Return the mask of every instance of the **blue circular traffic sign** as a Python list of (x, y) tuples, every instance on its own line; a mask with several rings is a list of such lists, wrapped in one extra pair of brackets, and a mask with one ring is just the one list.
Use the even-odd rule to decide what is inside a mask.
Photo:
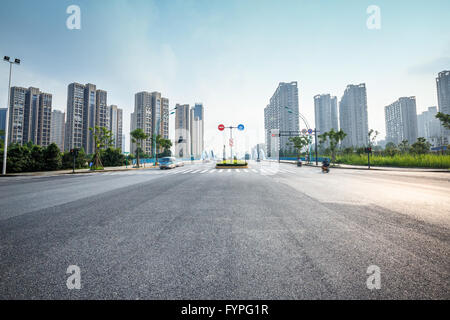
[(312, 128), (311, 130), (310, 128), (308, 131), (309, 134), (312, 134), (313, 132)]
[(243, 124), (239, 124), (237, 128), (239, 129), (237, 130), (243, 131), (244, 129), (244, 125)]

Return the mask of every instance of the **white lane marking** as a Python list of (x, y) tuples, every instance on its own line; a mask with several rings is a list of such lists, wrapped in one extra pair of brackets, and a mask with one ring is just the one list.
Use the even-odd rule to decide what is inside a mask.
[(193, 170), (188, 170), (183, 172), (181, 173), (183, 174), (189, 173)]
[(247, 169), (243, 169), (244, 172), (247, 173), (249, 172)]
[(253, 172), (258, 173), (258, 171), (254, 169), (251, 169)]
[(228, 169), (228, 171), (226, 172), (231, 173), (232, 169)]
[(223, 171), (223, 169), (219, 169), (218, 173), (222, 173)]
[(208, 169), (206, 170), (204, 170), (199, 173), (203, 173), (202, 174), (208, 171)]
[(239, 169), (235, 169), (236, 172), (240, 172), (240, 170)]
[(213, 173), (217, 171), (217, 169), (212, 169), (207, 173)]

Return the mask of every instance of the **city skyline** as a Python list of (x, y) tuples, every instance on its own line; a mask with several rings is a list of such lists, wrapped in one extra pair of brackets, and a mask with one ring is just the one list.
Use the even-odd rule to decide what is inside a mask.
[[(110, 93), (110, 98), (124, 109), (124, 131), (129, 138), (130, 114), (134, 108), (133, 93), (147, 89), (164, 92), (172, 100), (171, 108), (178, 102), (202, 100), (208, 107), (208, 119), (205, 123), (205, 136), (216, 139), (207, 138), (206, 145), (222, 140), (217, 128), (217, 123), (234, 124), (235, 121), (245, 123), (251, 146), (264, 141), (263, 113), (259, 111), (264, 107), (272, 89), (280, 82), (296, 80), (299, 84), (299, 107), (310, 123), (314, 123), (314, 95), (330, 92), (340, 98), (348, 83), (367, 83), (369, 127), (381, 132), (380, 139), (384, 134), (384, 107), (400, 96), (416, 96), (418, 112), (426, 111), (429, 106), (438, 105), (434, 78), (438, 72), (447, 69), (450, 64), (450, 42), (443, 30), (448, 30), (450, 23), (444, 16), (450, 5), (447, 1), (433, 1), (426, 4), (403, 2), (378, 1), (382, 21), (380, 30), (370, 30), (366, 27), (368, 0), (344, 6), (327, 3), (327, 10), (323, 10), (324, 1), (285, 1), (282, 6), (259, 1), (257, 12), (253, 10), (254, 2), (239, 3), (235, 1), (219, 2), (187, 1), (170, 5), (151, 1), (130, 3), (110, 1), (107, 6), (99, 2), (78, 1), (82, 14), (81, 30), (68, 30), (65, 25), (67, 3), (17, 1), (13, 4), (6, 4), (0, 18), (11, 27), (0, 31), (2, 38), (1, 51), (22, 59), (22, 64), (13, 73), (13, 85), (28, 84), (53, 94), (53, 108), (64, 111), (66, 86), (75, 80), (81, 83), (94, 83)], [(18, 11), (27, 18), (31, 13), (43, 21), (27, 24), (18, 23)], [(180, 28), (176, 22), (181, 15), (193, 22), (186, 29)], [(6, 104), (8, 90), (0, 90), (1, 106)], [(42, 32), (50, 35), (45, 43), (26, 40), (39, 39)], [(7, 77), (0, 77), (0, 87), (7, 88)], [(422, 42), (407, 41), (426, 34)], [(268, 18), (274, 16), (284, 16), (267, 24)], [(2, 64), (0, 73), (7, 75), (7, 66)], [(8, 6), (15, 6), (15, 11), (8, 10)], [(98, 50), (104, 46), (109, 50)], [(288, 27), (290, 32), (282, 33)], [(18, 37), (24, 41), (14, 41)], [(80, 52), (79, 47), (87, 49)], [(274, 51), (275, 47), (284, 49)]]

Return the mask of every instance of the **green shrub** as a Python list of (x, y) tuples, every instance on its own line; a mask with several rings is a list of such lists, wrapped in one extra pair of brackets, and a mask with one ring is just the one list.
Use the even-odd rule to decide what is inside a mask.
[(120, 149), (112, 148), (111, 147), (105, 150), (102, 150), (101, 155), (101, 161), (103, 165), (103, 166), (107, 167), (120, 166), (124, 165), (125, 161), (125, 156), (121, 153)]
[[(393, 156), (371, 155), (370, 159), (371, 165), (376, 166), (406, 167), (435, 168), (450, 169), (450, 155), (426, 154), (394, 154)], [(336, 163), (355, 165), (367, 165), (367, 155), (362, 155), (353, 154), (349, 155), (341, 155), (337, 156)]]

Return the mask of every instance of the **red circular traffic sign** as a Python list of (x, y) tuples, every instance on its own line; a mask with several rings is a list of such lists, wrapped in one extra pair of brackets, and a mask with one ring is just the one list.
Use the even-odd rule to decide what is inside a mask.
[(218, 127), (219, 130), (222, 131), (226, 128), (225, 127), (223, 124), (220, 124)]

